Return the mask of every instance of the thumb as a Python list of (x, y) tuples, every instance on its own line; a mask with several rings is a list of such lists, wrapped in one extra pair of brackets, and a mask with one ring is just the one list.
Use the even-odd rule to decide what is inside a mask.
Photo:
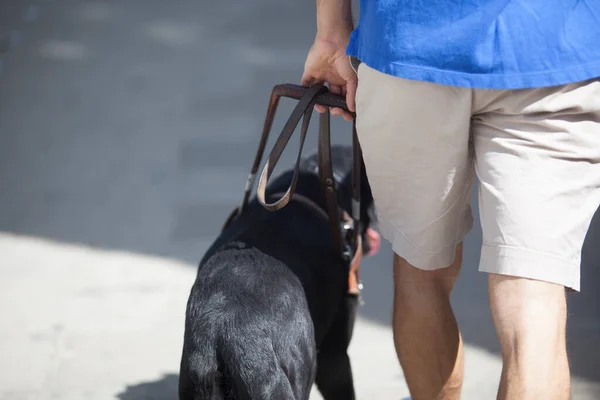
[(350, 111), (355, 112), (356, 108), (355, 100), (358, 82), (358, 79), (356, 75), (353, 75), (351, 79), (346, 82), (346, 100), (347, 106)]
[(301, 84), (302, 86), (307, 87), (311, 86), (314, 83), (315, 79), (316, 78), (305, 69), (301, 78)]

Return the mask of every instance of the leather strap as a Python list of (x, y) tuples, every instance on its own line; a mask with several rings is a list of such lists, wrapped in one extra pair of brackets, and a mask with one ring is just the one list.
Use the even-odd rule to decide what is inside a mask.
[(352, 208), (352, 218), (354, 222), (354, 236), (353, 245), (355, 250), (362, 245), (359, 241), (360, 239), (359, 225), (361, 217), (360, 208), (361, 179), (362, 165), (362, 153), (357, 133), (356, 124), (356, 118), (354, 118), (352, 122), (352, 133), (353, 153), (352, 176), (352, 187), (353, 191)]
[[(323, 85), (314, 85), (308, 89), (298, 103), (284, 127), (264, 165), (259, 181), (257, 191), (257, 196), (259, 201), (267, 210), (274, 211), (281, 209), (288, 203), (295, 189), (299, 173), (299, 169), (303, 147), (316, 99), (319, 94), (327, 90)], [(270, 177), (277, 163), (301, 118), (303, 119), (300, 135), (300, 143), (293, 176), (292, 181), (284, 196), (273, 203), (267, 203), (265, 198), (266, 188)]]
[(259, 166), (267, 143), (277, 107), (279, 103), (280, 96), (273, 91), (270, 98), (262, 134), (253, 164), (245, 185), (244, 194), (241, 204), (237, 209), (237, 215), (240, 215), (248, 202)]
[[(275, 211), (285, 207), (293, 196), (298, 177), (302, 151), (314, 105), (318, 104), (330, 107), (338, 107), (349, 113), (344, 97), (328, 92), (326, 87), (320, 84), (312, 86), (308, 88), (291, 84), (276, 85), (272, 92), (268, 107), (262, 134), (253, 164), (247, 180), (242, 201), (240, 205), (227, 220), (225, 227), (237, 216), (241, 215), (248, 201), (266, 145), (279, 101), (281, 96), (289, 97), (299, 100), (276, 142), (261, 172), (257, 190), (257, 197), (260, 203), (268, 210)], [(320, 121), (318, 155), (319, 175), (327, 203), (327, 213), (336, 251), (349, 262), (353, 259), (360, 244), (359, 235), (360, 205), (361, 150), (356, 133), (355, 118), (353, 123), (352, 207), (353, 234), (350, 252), (345, 249), (346, 242), (340, 227), (339, 209), (331, 160), (330, 125), (330, 114), (326, 112), (320, 115)], [(291, 184), (283, 196), (273, 203), (266, 203), (266, 187), (276, 165), (295, 130), (301, 118), (303, 121), (300, 134), (300, 144)]]
[[(313, 201), (307, 197), (297, 193), (294, 193), (290, 201), (297, 201), (304, 204), (318, 214), (324, 219), (329, 219), (329, 215), (317, 204)], [(275, 193), (271, 196), (281, 196), (285, 195), (285, 193)]]
[(320, 181), (325, 195), (328, 211), (330, 227), (332, 232), (334, 247), (340, 254), (344, 254), (343, 240), (340, 227), (339, 209), (337, 201), (337, 197), (331, 159), (330, 126), (330, 113), (327, 111), (320, 114), (320, 121), (318, 145), (318, 157)]
[[(305, 95), (308, 88), (293, 84), (281, 84), (275, 86), (272, 91), (268, 107), (262, 134), (253, 164), (245, 186), (244, 195), (241, 203), (237, 210), (237, 215), (240, 215), (244, 210), (248, 202), (264, 152), (272, 126), (280, 97), (287, 97), (299, 100)], [(348, 109), (344, 98), (326, 91), (317, 95), (316, 104), (340, 108), (345, 111), (352, 114)]]

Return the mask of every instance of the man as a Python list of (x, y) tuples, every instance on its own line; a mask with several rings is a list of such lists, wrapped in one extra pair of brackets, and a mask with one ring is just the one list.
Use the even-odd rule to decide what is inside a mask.
[[(395, 297), (393, 322), (396, 350), (413, 399), (459, 399), (462, 382), (463, 362), (462, 342), (449, 298), (461, 265), (462, 241), (473, 224), (469, 202), (475, 171), (480, 181), (479, 193), (483, 240), (479, 269), (488, 273), (490, 306), (502, 350), (503, 366), (498, 397), (502, 399), (569, 399), (570, 378), (565, 339), (566, 312), (565, 289), (579, 291), (580, 252), (589, 223), (600, 202), (600, 79), (600, 1), (556, 0), (428, 0), (362, 0), (359, 26), (354, 30), (350, 0), (317, 0), (317, 35), (306, 61), (302, 85), (326, 81), (332, 91), (346, 95), (349, 108), (357, 112), (357, 128), (383, 234), (394, 248)], [(361, 60), (357, 77), (348, 61), (348, 54)], [(332, 109), (333, 115), (342, 115), (342, 110)]]

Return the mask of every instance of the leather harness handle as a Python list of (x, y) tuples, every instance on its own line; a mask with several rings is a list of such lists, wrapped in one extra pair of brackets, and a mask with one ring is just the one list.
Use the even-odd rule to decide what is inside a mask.
[[(328, 91), (317, 95), (316, 104), (331, 107), (340, 108), (346, 112), (354, 116), (354, 113), (349, 110), (345, 100), (342, 96), (334, 94)], [(302, 86), (291, 84), (282, 84), (274, 87), (273, 92), (282, 97), (287, 97), (299, 100), (303, 97), (308, 88)]]
[(341, 236), (337, 197), (331, 159), (330, 126), (330, 115), (328, 111), (320, 114), (318, 146), (318, 154), (319, 174), (322, 187), (324, 191), (328, 209), (330, 227), (333, 235), (334, 246), (339, 253), (344, 252), (342, 235)]
[[(260, 203), (268, 210), (275, 211), (285, 207), (291, 198), (295, 189), (299, 173), (299, 168), (303, 147), (316, 98), (319, 94), (327, 90), (323, 85), (314, 85), (308, 89), (298, 103), (284, 127), (264, 165), (259, 181), (257, 191), (257, 196)], [(273, 203), (267, 203), (265, 194), (268, 181), (278, 161), (301, 118), (303, 119), (300, 139), (300, 143), (293, 176), (292, 181), (284, 196)]]
[[(261, 173), (257, 190), (257, 197), (260, 203), (268, 210), (275, 211), (285, 207), (292, 197), (296, 186), (303, 147), (312, 113), (315, 104), (340, 108), (355, 117), (348, 109), (344, 97), (330, 93), (326, 87), (320, 84), (307, 87), (291, 84), (282, 84), (274, 87), (270, 98), (262, 134), (257, 151), (255, 159), (246, 183), (244, 194), (241, 204), (228, 219), (225, 226), (234, 219), (236, 211), (238, 216), (242, 213), (248, 201), (266, 145), (274, 119), (279, 100), (282, 96), (300, 100), (285, 125), (270, 154)], [(344, 241), (341, 232), (336, 190), (331, 158), (330, 127), (330, 117), (329, 112), (320, 114), (318, 156), (319, 176), (325, 195), (329, 220), (335, 248), (344, 257)], [(273, 203), (266, 203), (266, 189), (268, 181), (281, 155), (299, 123), (303, 119), (300, 136), (300, 144), (291, 184), (284, 195), (278, 200)], [(354, 255), (360, 243), (359, 233), (360, 211), (360, 194), (361, 152), (356, 131), (356, 126), (354, 117), (353, 123), (352, 208), (352, 218), (354, 222), (353, 242), (351, 245)]]
[[(254, 161), (249, 175), (247, 179), (241, 204), (237, 209), (237, 215), (240, 215), (248, 202), (264, 152), (270, 133), (280, 98), (285, 97), (300, 100), (310, 88), (293, 84), (281, 84), (275, 86), (272, 91), (267, 109), (261, 137)], [(321, 105), (340, 108), (354, 116), (348, 109), (344, 98), (338, 95), (329, 92), (326, 90), (319, 93), (316, 98), (315, 103)]]
[(356, 118), (353, 118), (352, 125), (353, 158), (352, 173), (352, 188), (353, 192), (352, 207), (352, 214), (351, 216), (355, 224), (353, 245), (356, 250), (359, 246), (363, 246), (360, 240), (359, 224), (361, 219), (360, 201), (362, 160), (362, 152), (357, 134), (356, 123)]

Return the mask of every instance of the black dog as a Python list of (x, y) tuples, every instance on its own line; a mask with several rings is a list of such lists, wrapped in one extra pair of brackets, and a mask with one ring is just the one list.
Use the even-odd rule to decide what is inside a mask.
[[(326, 202), (316, 170), (316, 155), (303, 161), (295, 193), (313, 202), (291, 200), (286, 207), (276, 212), (267, 211), (255, 199), (249, 203), (244, 213), (225, 228), (203, 258), (187, 304), (184, 342), (179, 381), (179, 396), (181, 400), (246, 399), (307, 399), (314, 381), (325, 399), (354, 399), (353, 379), (347, 350), (352, 334), (359, 295), (349, 290), (349, 266), (334, 250), (333, 241), (326, 215)], [(331, 149), (332, 161), (337, 183), (338, 203), (348, 214), (351, 208), (351, 180), (352, 148), (338, 146)], [(361, 233), (364, 255), (378, 247), (378, 236), (370, 227), (373, 201), (363, 165), (361, 184)], [(268, 188), (267, 194), (285, 193), (292, 177), (292, 170), (280, 175)]]

